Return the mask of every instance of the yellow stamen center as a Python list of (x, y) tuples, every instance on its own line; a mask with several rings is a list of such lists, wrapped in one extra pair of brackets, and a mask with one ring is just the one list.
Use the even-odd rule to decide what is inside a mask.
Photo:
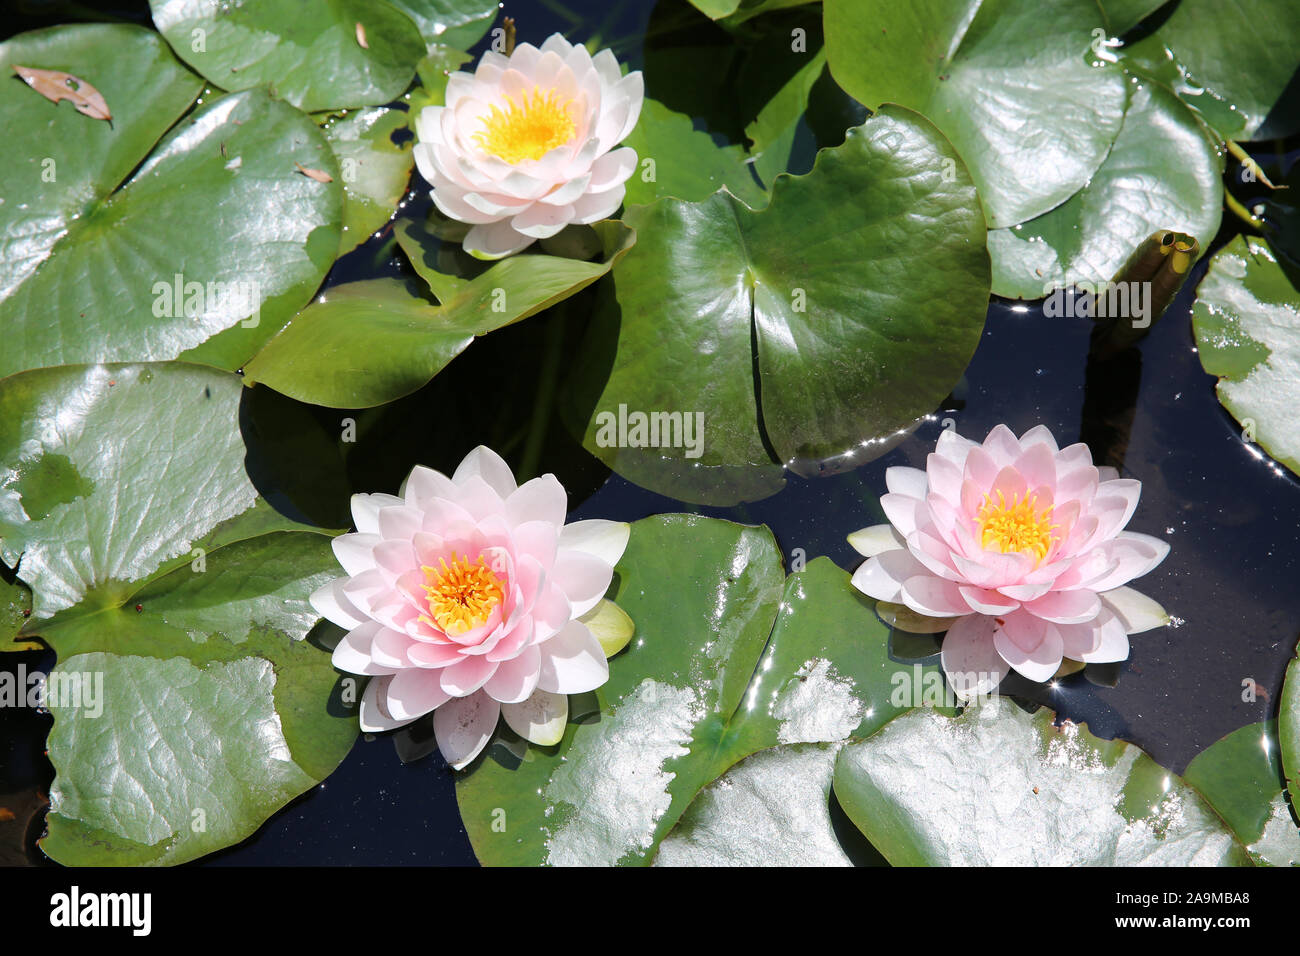
[(1051, 523), (1053, 507), (1039, 508), (1036, 496), (1031, 494), (1022, 500), (1017, 493), (1008, 502), (999, 490), (996, 503), (991, 495), (986, 495), (977, 516), (982, 547), (1006, 553), (1019, 552), (1033, 555), (1038, 562), (1044, 559), (1057, 539), (1055, 532), (1060, 526)]
[(531, 93), (523, 96), (518, 103), (506, 96), (506, 110), (494, 105), (489, 115), (483, 118), (483, 129), (473, 135), (482, 149), (513, 165), (527, 159), (538, 160), (552, 149), (571, 141), (576, 131), (572, 101), (562, 101), (555, 90), (540, 91), (535, 86)]
[(421, 616), (421, 620), (439, 628), (448, 635), (459, 635), (485, 624), (493, 611), (502, 601), (504, 594), (501, 582), (487, 566), (481, 556), (476, 563), (471, 563), (467, 557), (459, 557), (453, 552), (450, 565), (445, 559), (440, 559), (440, 567), (421, 566), (428, 582), (422, 586), (428, 597), (429, 616)]

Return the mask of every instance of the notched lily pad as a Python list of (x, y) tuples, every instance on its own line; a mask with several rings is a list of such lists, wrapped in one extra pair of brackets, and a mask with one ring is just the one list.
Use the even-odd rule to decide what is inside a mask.
[(587, 449), (625, 477), (645, 487), (691, 501), (724, 504), (764, 497), (780, 489), (784, 465), (807, 471), (834, 470), (833, 456), (857, 459), (882, 453), (922, 416), (931, 413), (960, 377), (979, 339), (987, 304), (989, 270), (984, 225), (972, 182), (951, 146), (926, 119), (891, 105), (852, 132), (843, 146), (822, 151), (809, 175), (778, 177), (769, 206), (756, 212), (724, 189), (697, 204), (669, 198), (627, 211), (626, 221), (639, 232), (638, 246), (615, 268), (569, 382), (566, 414)]

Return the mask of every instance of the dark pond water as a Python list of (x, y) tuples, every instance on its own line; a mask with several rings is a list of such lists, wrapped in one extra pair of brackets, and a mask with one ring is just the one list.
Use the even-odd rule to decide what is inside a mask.
[[(851, 570), (859, 560), (843, 538), (852, 530), (884, 520), (878, 504), (887, 466), (922, 465), (947, 417), (966, 436), (979, 438), (1001, 421), (1019, 432), (1043, 422), (1063, 444), (1082, 438), (1103, 459), (1143, 482), (1143, 496), (1131, 529), (1163, 537), (1173, 546), (1169, 558), (1138, 585), (1176, 617), (1172, 626), (1137, 636), (1112, 688), (1075, 675), (1052, 689), (1009, 680), (1003, 688), (1050, 706), (1064, 717), (1088, 723), (1095, 734), (1132, 740), (1178, 772), (1199, 751), (1239, 726), (1270, 717), (1300, 626), (1300, 483), (1241, 440), (1240, 428), (1221, 407), (1195, 353), (1189, 318), (1195, 285), (1205, 270), (1203, 259), (1171, 308), (1138, 349), (1103, 367), (1088, 367), (1088, 320), (1046, 318), (1037, 304), (992, 303), (980, 348), (955, 394), (900, 447), (852, 472), (823, 478), (790, 478), (782, 492), (762, 502), (726, 509), (693, 507), (631, 485), (576, 451), (557, 420), (550, 423), (539, 469), (556, 471), (574, 496), (575, 516), (634, 520), (654, 513), (686, 510), (771, 527), (788, 558), (798, 548), (809, 558), (824, 554)], [(273, 818), (249, 841), (205, 861), (212, 864), (471, 864), (475, 861), (456, 810), (452, 773), (437, 754), (403, 765), (389, 739), (360, 740), (335, 774)], [(415, 460), (447, 469), (480, 440), (508, 452), (534, 404), (539, 343), (547, 333), (545, 317), (495, 333), (475, 345), (427, 390), (380, 414), (373, 431), (390, 444), (383, 458), (353, 454), (347, 479), (356, 490), (392, 490)], [(7, 709), (0, 720), (0, 802), (18, 817), (0, 828), (0, 863), (21, 862), (40, 825), (26, 825), (53, 776), (43, 752), (49, 718), (29, 711)], [(679, 4), (627, 3), (570, 3), (592, 11), (580, 28), (556, 3), (507, 4), (520, 23), (520, 38), (538, 41), (557, 29), (579, 39), (597, 33), (635, 66), (645, 65), (642, 41), (649, 25), (652, 45), (686, 14)], [(298, 475), (269, 448), (255, 448), (251, 457), (268, 495), (286, 487), (284, 506), (310, 509), (310, 477)], [(490, 368), (503, 386), (490, 409), (457, 409), (435, 421), (420, 410), (439, 405)], [(398, 271), (385, 237), (379, 237), (338, 264), (329, 283)], [(83, 18), (75, 4), (6, 3), (5, 33)], [(272, 395), (245, 403), (249, 422), (283, 414), (306, 414), (323, 429), (335, 430), (341, 411), (284, 409)], [(50, 666), (53, 655), (35, 653), (0, 656), (0, 668)], [(578, 296), (567, 310), (565, 336), (579, 332), (591, 298)], [(1258, 155), (1270, 174), (1295, 162), (1294, 153)], [(795, 166), (809, 166), (816, 141), (804, 128)], [(406, 212), (422, 213), (423, 186), (413, 191)], [(676, 76), (661, 98), (689, 95)], [(346, 497), (335, 494), (318, 506), (333, 514)], [(1211, 252), (1235, 233), (1227, 221)], [(1254, 702), (1243, 698), (1247, 680), (1260, 689)], [(139, 7), (118, 10), (138, 21)], [(656, 95), (656, 77), (648, 72), (650, 95)]]

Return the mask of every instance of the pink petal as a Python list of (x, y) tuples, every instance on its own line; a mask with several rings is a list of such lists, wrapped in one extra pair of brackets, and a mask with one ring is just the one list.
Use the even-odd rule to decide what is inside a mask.
[(942, 430), (936, 443), (935, 453), (945, 457), (957, 466), (959, 470), (964, 470), (967, 456), (978, 444), (961, 436), (953, 429)]
[(1051, 678), (1061, 666), (1063, 652), (1062, 638), (1054, 626), (1023, 613), (1007, 616), (1004, 624), (999, 626), (994, 632), (994, 644), (1001, 657), (1017, 671), (1028, 679), (1037, 682), (1042, 682)]
[(943, 499), (954, 508), (961, 507), (962, 501), (963, 470), (946, 457), (932, 452), (927, 458), (926, 477), (929, 490)]
[(408, 658), (415, 667), (424, 668), (442, 668), (460, 661), (464, 655), (464, 650), (460, 645), (454, 644), (416, 642), (407, 651)]
[(1000, 469), (1012, 465), (1021, 454), (1023, 450), (1018, 440), (1006, 425), (1000, 423), (988, 435), (983, 444), (983, 448), (993, 459)]
[(880, 502), (885, 515), (902, 536), (906, 537), (916, 530), (919, 522), (927, 513), (925, 503), (917, 498), (892, 492), (882, 496)]
[(1099, 592), (1112, 590), (1148, 573), (1161, 563), (1170, 552), (1170, 544), (1152, 536), (1131, 532), (1122, 532), (1117, 538), (1102, 545), (1101, 549), (1116, 564), (1112, 571), (1090, 582), (1090, 587)]
[(985, 695), (994, 690), (1009, 671), (1009, 666), (997, 652), (994, 643), (994, 622), (991, 617), (973, 614), (958, 619), (948, 630), (942, 644), (941, 663), (949, 684), (957, 695), (964, 699)]
[(1020, 607), (1020, 602), (1006, 597), (996, 591), (976, 587), (968, 585), (959, 586), (959, 593), (973, 611), (987, 615), (995, 615), (1006, 614), (1016, 610)]
[(402, 485), (402, 496), (408, 505), (422, 508), (428, 499), (439, 497), (446, 499), (453, 497), (457, 491), (453, 481), (442, 473), (426, 467), (416, 465)]
[(1027, 431), (1021, 436), (1020, 441), (1022, 448), (1028, 448), (1034, 445), (1041, 444), (1047, 446), (1054, 456), (1058, 451), (1058, 445), (1050, 430), (1044, 425), (1040, 424), (1033, 427)]
[(497, 662), (489, 661), (485, 656), (479, 655), (470, 656), (466, 655), (459, 661), (439, 670), (441, 686), (450, 695), (456, 697), (467, 697), (480, 689), (494, 674), (498, 666)]
[(386, 695), (387, 709), (394, 719), (412, 720), (424, 715), (448, 701), (451, 697), (440, 687), (437, 675), (421, 669), (407, 669), (396, 674), (388, 684)]
[(970, 614), (970, 608), (957, 584), (928, 574), (912, 576), (904, 581), (900, 594), (902, 602), (917, 613), (932, 617), (952, 617)]
[(528, 698), (536, 688), (539, 680), (541, 663), (541, 653), (536, 646), (526, 646), (516, 657), (502, 662), (490, 680), (483, 687), (487, 694), (501, 703), (518, 703)]
[(1069, 624), (1086, 622), (1092, 620), (1101, 608), (1100, 601), (1095, 592), (1084, 590), (1053, 591), (1040, 598), (1025, 603), (1024, 608), (1038, 618), (1055, 623)]

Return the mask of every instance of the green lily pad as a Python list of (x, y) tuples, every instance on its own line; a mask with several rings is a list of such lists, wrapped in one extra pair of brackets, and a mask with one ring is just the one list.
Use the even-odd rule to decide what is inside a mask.
[[(25, 373), (0, 381), (0, 461), (8, 478), (0, 486), (0, 543), (10, 563), (20, 556), (19, 577), (32, 588), (34, 609), (21, 634), (41, 637), (58, 655), (49, 705), (55, 719), (48, 750), (56, 772), (45, 852), (65, 864), (181, 863), (246, 838), (278, 808), (332, 771), (356, 739), (356, 719), (330, 695), (338, 679), (327, 652), (301, 639), (318, 619), (306, 597), (338, 572), (327, 537), (279, 516), (258, 498), (242, 467), (246, 453), (236, 418), (243, 389), (236, 375), (174, 363), (154, 365), (68, 366)], [(42, 486), (34, 516), (24, 472), (54, 476), (54, 487)]]
[(1036, 299), (1055, 289), (1081, 282), (1098, 283), (1109, 281), (1143, 240), (1160, 228), (1193, 234), (1206, 249), (1217, 231), (1222, 215), (1222, 156), (1196, 116), (1165, 87), (1148, 80), (1133, 85), (1124, 124), (1106, 160), (1088, 184), (1065, 203), (1030, 222), (990, 231), (988, 241), (993, 263), (993, 293), (1004, 297)]
[(638, 167), (626, 184), (625, 206), (648, 204), (666, 196), (693, 202), (702, 201), (723, 187), (752, 207), (766, 206), (767, 195), (750, 174), (745, 150), (737, 145), (717, 146), (706, 132), (695, 130), (690, 116), (671, 110), (657, 101), (648, 98), (644, 101), (640, 120), (623, 144), (637, 151)]
[(399, 145), (392, 140), (393, 132), (407, 128), (407, 115), (403, 110), (380, 107), (370, 107), (327, 119), (322, 128), (337, 158), (344, 197), (342, 229), (339, 254), (345, 254), (367, 239), (393, 216), (407, 188), (413, 163), (411, 140)]
[(19, 633), (30, 614), (32, 605), (30, 589), (22, 582), (15, 579), (10, 581), (8, 569), (3, 569), (5, 577), (0, 579), (0, 652), (29, 650), (36, 646), (33, 642), (18, 638)]
[(1300, 67), (1300, 22), (1288, 0), (1241, 0), (1227, 4), (1206, 0), (1183, 0), (1153, 34), (1123, 52), (1124, 57), (1165, 80), (1186, 102), (1196, 107), (1215, 130), (1225, 138), (1242, 140), (1284, 137), (1300, 129), (1300, 109), (1286, 93)]
[[(979, 339), (988, 302), (988, 267), (984, 223), (970, 178), (944, 137), (921, 116), (889, 106), (852, 132), (843, 146), (822, 151), (807, 176), (778, 178), (769, 207), (756, 212), (724, 191), (696, 204), (669, 199), (629, 210), (625, 221), (638, 231), (638, 245), (613, 271), (615, 295), (598, 312), (571, 379), (566, 411), (589, 451), (633, 482), (689, 500), (725, 505), (770, 494), (781, 486), (781, 463), (804, 466), (843, 453), (877, 450), (917, 419), (933, 410), (960, 377)], [(703, 443), (678, 438), (634, 432), (633, 415), (683, 415), (703, 424)]]
[[(914, 673), (887, 660), (884, 629), (842, 571), (822, 557), (783, 582), (776, 545), (766, 530), (677, 514), (635, 522), (628, 549), (617, 568), (616, 602), (637, 622), (637, 634), (629, 648), (611, 662), (609, 682), (597, 691), (601, 710), (597, 719), (571, 725), (557, 748), (528, 748), (521, 759), (502, 749), (492, 750), (456, 780), (462, 819), (479, 859), (486, 864), (641, 864), (653, 861), (658, 847), (702, 789), (746, 756), (778, 746), (837, 741), (873, 731), (912, 703), (898, 698), (900, 670), (909, 682)], [(697, 834), (711, 812), (706, 805), (691, 823)]]
[[(0, 91), (0, 108), (15, 136), (32, 138), (19, 152), (23, 174), (0, 206), (0, 225), (23, 262), (4, 272), (0, 318), (7, 331), (6, 347), (0, 355), (0, 376), (38, 367), (94, 361), (168, 360), (180, 356), (234, 370), (312, 296), (338, 251), (341, 196), (338, 184), (314, 181), (294, 167), (321, 169), (337, 180), (340, 173), (325, 137), (308, 117), (259, 91), (216, 97), (179, 123), (146, 158), (158, 129), (130, 113), (133, 88), (146, 96), (144, 107), (183, 109), (193, 87), (188, 74), (168, 57), (158, 67), (158, 76), (177, 84), (169, 99), (133, 69), (105, 85), (122, 104), (121, 131), (77, 126), (91, 121), (63, 103), (57, 108), (17, 82)], [(110, 44), (95, 47), (99, 33), (69, 28), (70, 34), (29, 34), (4, 44), (0, 57), (4, 62), (36, 61), (70, 66), (89, 75), (115, 70), (122, 50)], [(57, 157), (57, 181), (42, 183), (39, 156)], [(129, 33), (119, 38), (144, 54), (151, 50)], [(116, 157), (111, 163), (97, 155), (101, 149)], [(143, 159), (128, 182), (120, 181)], [(57, 45), (59, 57), (44, 50)]]
[(1300, 297), (1295, 270), (1277, 258), (1266, 240), (1239, 235), (1216, 254), (1199, 286), (1193, 310), (1193, 324), (1200, 360), (1207, 373), (1221, 377), (1215, 389), (1221, 402), (1243, 426), (1243, 437), (1257, 444), (1293, 472), (1300, 473), (1300, 429), (1294, 411), (1300, 401)]
[(403, 12), (415, 22), (430, 49), (436, 44), (444, 44), (463, 49), (469, 49), (485, 35), (495, 19), (499, 6), (498, 0), (389, 0), (392, 6)]
[(834, 780), (835, 793), (849, 817), (892, 865), (1244, 865), (1250, 859), (1224, 823), (1194, 790), (1130, 743), (1100, 740), (1078, 725), (1053, 726), (1054, 715), (1045, 709), (1032, 716), (997, 698), (956, 718), (919, 710), (898, 717), (869, 739), (851, 743), (840, 752)]
[[(763, 21), (763, 31), (759, 40), (750, 51), (736, 79), (742, 100), (748, 103), (746, 113), (753, 113), (755, 118), (745, 128), (756, 171), (764, 184), (770, 185), (777, 175), (787, 171), (799, 121), (807, 108), (812, 88), (825, 70), (826, 54), (822, 42), (820, 17), (813, 10)], [(791, 39), (795, 30), (803, 31), (798, 41)]]
[(455, 253), (430, 239), (423, 227), (404, 219), (395, 228), (400, 244), (438, 301), (429, 301), (413, 280), (374, 279), (333, 287), (299, 314), (244, 367), (246, 383), (259, 382), (300, 401), (335, 407), (359, 408), (382, 404), (413, 392), (426, 383), (480, 335), (528, 317), (582, 289), (608, 271), (634, 240), (633, 234), (615, 221), (603, 222), (597, 232), (604, 246), (604, 257), (596, 262), (533, 253), (504, 258), (471, 278), (440, 268), (438, 252)]
[(738, 24), (760, 14), (793, 7), (811, 4), (815, 0), (689, 0), (693, 5), (712, 20), (725, 20), (728, 26)]
[(418, 27), (408, 15), (384, 0), (321, 0), (306, 11), (298, 0), (260, 0), (255, 4), (196, 3), (191, 0), (150, 0), (154, 23), (179, 57), (220, 89), (237, 91), (266, 86), (295, 106), (309, 112), (383, 104), (399, 97), (412, 81), (416, 64), (427, 51)]
[(1120, 129), (1125, 103), (1124, 81), (1120, 67), (1091, 55), (1100, 12), (1094, 0), (1063, 0), (1046, 6), (1034, 0), (1000, 2), (929, 0), (906, 4), (879, 4), (866, 16), (857, 0), (825, 0), (825, 31), (829, 66), (840, 87), (871, 109), (893, 102), (925, 114), (947, 137), (970, 168), (991, 228), (1010, 226), (1046, 213), (1081, 189), (1099, 168)]
[(1194, 758), (1185, 771), (1184, 780), (1201, 794), (1232, 829), (1240, 841), (1258, 862), (1282, 866), (1300, 865), (1300, 834), (1286, 799), (1286, 788), (1279, 757), (1277, 722), (1270, 720), (1243, 727), (1226, 736)]
[(1300, 667), (1294, 659), (1288, 668), (1279, 707), (1278, 734), (1282, 764), (1293, 807), (1300, 806)]

